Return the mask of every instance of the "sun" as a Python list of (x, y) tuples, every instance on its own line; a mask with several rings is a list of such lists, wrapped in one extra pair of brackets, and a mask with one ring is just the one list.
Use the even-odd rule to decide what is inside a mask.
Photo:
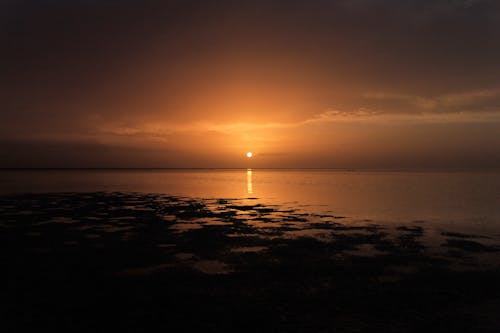
[(251, 152), (247, 152), (246, 154), (247, 158), (252, 158), (253, 157), (253, 153)]

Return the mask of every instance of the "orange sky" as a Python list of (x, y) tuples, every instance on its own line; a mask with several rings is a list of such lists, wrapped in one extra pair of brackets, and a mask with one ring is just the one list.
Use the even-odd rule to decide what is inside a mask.
[[(494, 1), (307, 1), (256, 1), (246, 5), (224, 0), (212, 5), (202, 1), (111, 1), (105, 5), (91, 0), (72, 4), (57, 0), (43, 6), (35, 1), (2, 3), (2, 28), (0, 36), (6, 61), (2, 62), (0, 141), (1, 167), (321, 167), (348, 168), (499, 168), (500, 163), (500, 46), (497, 40), (500, 30), (499, 4)], [(244, 155), (248, 150), (257, 153), (250, 162)]]

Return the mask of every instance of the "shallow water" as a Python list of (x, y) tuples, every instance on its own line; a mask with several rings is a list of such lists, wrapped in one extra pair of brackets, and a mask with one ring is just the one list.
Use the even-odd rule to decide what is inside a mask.
[(0, 171), (0, 193), (53, 192), (92, 192), (96, 191), (158, 193), (199, 198), (258, 198), (258, 202), (268, 205), (276, 204), (315, 213), (325, 212), (360, 220), (373, 220), (384, 223), (409, 223), (415, 221), (429, 222), (436, 226), (451, 227), (466, 232), (477, 232), (500, 235), (500, 172), (479, 173), (473, 172), (357, 172), (323, 170), (253, 170), (72, 170)]
[[(430, 223), (419, 221), (410, 221), (400, 225), (377, 223), (370, 220), (357, 220), (329, 214), (308, 212), (278, 205), (267, 206), (254, 199), (198, 199), (168, 195), (113, 192), (73, 193), (13, 194), (0, 196), (0, 218), (3, 222), (0, 227), (4, 232), (2, 239), (13, 246), (13, 251), (20, 248), (34, 252), (41, 250), (67, 251), (69, 247), (76, 247), (84, 253), (94, 248), (117, 247), (136, 247), (142, 251), (149, 252), (146, 256), (150, 258), (160, 254), (160, 260), (150, 267), (154, 271), (176, 266), (164, 254), (164, 249), (174, 253), (174, 257), (181, 266), (190, 267), (207, 274), (223, 274), (236, 271), (224, 262), (234, 254), (258, 253), (264, 258), (274, 257), (278, 262), (284, 247), (304, 254), (301, 241), (322, 248), (330, 248), (330, 255), (345, 259), (356, 257), (404, 258), (405, 266), (419, 267), (422, 260), (426, 263), (438, 261), (440, 266), (461, 269), (484, 269), (497, 267), (500, 255), (500, 238), (493, 235), (460, 233), (453, 229), (440, 229)], [(145, 274), (151, 274), (149, 268), (143, 266), (145, 258), (141, 258), (136, 264), (141, 268), (125, 267), (124, 271)], [(323, 251), (309, 253), (310, 260)], [(242, 266), (246, 261), (240, 258), (237, 266)], [(21, 214), (21, 208), (26, 209), (30, 214)]]
[[(301, 331), (331, 331), (352, 332), (351, 328), (361, 325), (371, 332), (400, 332), (400, 327), (417, 327), (416, 331), (429, 331), (445, 323), (447, 329), (437, 331), (498, 332), (500, 239), (498, 231), (497, 175), (365, 173), (264, 172), (258, 177), (252, 171), (252, 193), (241, 191), (240, 187), (249, 185), (249, 172), (190, 172), (52, 172), (13, 173), (3, 179), (3, 185), (10, 183), (12, 193), (0, 195), (0, 242), (4, 249), (0, 255), (6, 273), (2, 277), (6, 287), (7, 327), (17, 327), (21, 322), (32, 328), (68, 317), (80, 327), (101, 327), (98, 318), (126, 332), (135, 327), (166, 325), (168, 329), (181, 328), (202, 318), (200, 326), (224, 327), (227, 316), (243, 321), (249, 318), (278, 318), (275, 331), (286, 331), (290, 322)], [(263, 331), (252, 325), (248, 332)]]

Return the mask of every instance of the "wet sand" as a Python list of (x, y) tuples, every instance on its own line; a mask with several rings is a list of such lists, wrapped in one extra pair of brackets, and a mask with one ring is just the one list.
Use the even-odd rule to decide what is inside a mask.
[(456, 230), (442, 230), (422, 221), (409, 221), (404, 225), (387, 224), (382, 221), (358, 221), (331, 213), (318, 214), (287, 206), (266, 205), (254, 199), (199, 199), (155, 194), (94, 192), (10, 195), (0, 196), (0, 241), (2, 245), (2, 331), (37, 330), (44, 327), (74, 331), (144, 331), (157, 327), (171, 331), (328, 332), (459, 332), (500, 332), (500, 235), (467, 234)]

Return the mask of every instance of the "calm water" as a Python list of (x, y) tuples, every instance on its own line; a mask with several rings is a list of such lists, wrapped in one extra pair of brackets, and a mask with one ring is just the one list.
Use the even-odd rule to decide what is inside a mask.
[[(386, 322), (388, 327), (433, 331), (450, 322), (457, 327), (487, 327), (489, 332), (498, 332), (500, 240), (500, 173), (361, 172), (257, 169), (253, 170), (104, 170), (1, 171), (0, 177), (0, 241), (5, 248), (2, 259), (7, 296), (15, 327), (33, 317), (52, 322), (68, 317), (73, 327), (85, 327), (90, 318), (111, 318), (114, 328), (159, 319), (168, 331), (178, 317), (181, 328), (197, 317), (204, 326), (210, 320), (227, 321), (228, 315), (245, 323), (251, 318), (278, 318), (294, 329), (298, 319), (305, 313), (305, 330), (323, 331), (326, 323), (340, 323), (351, 330), (358, 316), (366, 328), (379, 327)], [(84, 317), (74, 325), (75, 313)], [(406, 324), (407, 317), (417, 321)]]
[(253, 170), (55, 170), (33, 171), (0, 171), (0, 192), (6, 193), (43, 192), (78, 192), (109, 191), (161, 193), (201, 198), (242, 198), (255, 197), (267, 204), (276, 204), (300, 207), (307, 211), (328, 211), (354, 219), (369, 219), (384, 223), (411, 223), (415, 221), (426, 221), (436, 225), (452, 226), (456, 229), (500, 235), (500, 173), (493, 173), (365, 172), (357, 172), (313, 170)]

